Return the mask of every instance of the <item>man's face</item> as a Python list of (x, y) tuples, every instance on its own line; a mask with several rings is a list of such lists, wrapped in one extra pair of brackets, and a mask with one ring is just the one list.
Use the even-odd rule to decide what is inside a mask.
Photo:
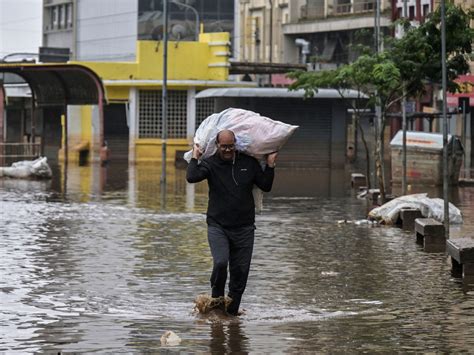
[(218, 143), (217, 145), (220, 158), (227, 161), (233, 160), (235, 152), (235, 141), (234, 136), (230, 133), (226, 132), (222, 132), (219, 136)]

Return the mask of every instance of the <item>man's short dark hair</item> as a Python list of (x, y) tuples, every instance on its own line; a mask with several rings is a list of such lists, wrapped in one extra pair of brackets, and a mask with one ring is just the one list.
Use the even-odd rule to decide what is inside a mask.
[(226, 129), (219, 131), (216, 136), (216, 143), (219, 143), (219, 137), (221, 132), (226, 131), (231, 132), (233, 136), (234, 140), (234, 142), (236, 141), (236, 137), (234, 132), (230, 130)]

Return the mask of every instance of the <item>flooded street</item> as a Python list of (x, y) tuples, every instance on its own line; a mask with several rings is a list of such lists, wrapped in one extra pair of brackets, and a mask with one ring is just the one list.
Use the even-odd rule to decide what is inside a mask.
[[(94, 351), (110, 353), (195, 352), (289, 353), (314, 352), (468, 352), (474, 350), (474, 292), (464, 292), (458, 280), (452, 278), (447, 257), (442, 254), (427, 254), (417, 245), (413, 234), (397, 228), (335, 223), (338, 219), (357, 220), (366, 218), (367, 202), (354, 197), (349, 188), (348, 172), (278, 171), (274, 191), (264, 197), (264, 210), (258, 217), (253, 263), (242, 306), (247, 312), (237, 320), (211, 323), (192, 315), (193, 299), (197, 294), (209, 292), (209, 279), (212, 263), (207, 241), (205, 217), (208, 187), (204, 184), (195, 186), (185, 183), (185, 171), (170, 166), (166, 195), (160, 189), (160, 170), (152, 166), (111, 165), (105, 168), (69, 166), (67, 173), (57, 167), (52, 182), (0, 180), (0, 259), (0, 353), (66, 352), (89, 353)], [(463, 212), (465, 224), (451, 229), (451, 236), (472, 236), (474, 232), (474, 186), (453, 189), (453, 201)], [(167, 330), (172, 330), (183, 339), (179, 346), (162, 348), (159, 337)]]

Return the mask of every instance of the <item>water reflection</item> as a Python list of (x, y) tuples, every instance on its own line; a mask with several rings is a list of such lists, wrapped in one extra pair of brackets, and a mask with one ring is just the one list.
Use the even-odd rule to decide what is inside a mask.
[[(148, 352), (263, 353), (416, 351), (469, 352), (474, 346), (472, 333), (474, 298), (473, 292), (463, 292), (461, 283), (451, 277), (446, 256), (423, 253), (411, 234), (396, 228), (360, 226), (334, 223), (340, 219), (361, 219), (366, 216), (368, 205), (350, 194), (348, 171), (278, 171), (274, 192), (265, 196), (263, 213), (258, 216), (254, 258), (243, 306), (247, 313), (237, 321), (216, 323), (199, 321), (191, 312), (195, 295), (208, 291), (211, 260), (206, 238), (205, 212), (207, 201), (207, 184), (190, 185), (185, 183), (185, 170), (170, 167), (164, 202), (159, 180), (160, 166), (112, 164), (105, 166), (55, 168), (54, 180), (48, 182), (0, 180), (1, 211), (0, 238), (0, 295), (2, 302), (0, 321), (0, 352)], [(453, 190), (453, 201), (463, 211), (465, 223), (451, 230), (457, 237), (474, 232), (474, 188), (464, 187)], [(184, 341), (177, 347), (161, 348), (160, 337), (167, 330), (174, 330)], [(431, 196), (439, 196), (437, 191), (429, 191)]]
[(211, 353), (217, 354), (232, 353), (241, 354), (249, 352), (249, 340), (243, 331), (240, 321), (232, 321), (227, 323), (221, 322), (215, 322), (211, 324), (210, 341), (209, 345)]

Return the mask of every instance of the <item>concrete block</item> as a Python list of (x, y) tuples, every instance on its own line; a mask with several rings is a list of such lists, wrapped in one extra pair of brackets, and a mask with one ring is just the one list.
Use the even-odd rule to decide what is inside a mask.
[(353, 188), (357, 188), (361, 186), (365, 186), (366, 184), (366, 179), (365, 175), (358, 173), (352, 173), (351, 176), (351, 187)]
[(415, 220), (418, 218), (422, 218), (423, 216), (420, 210), (418, 209), (411, 208), (409, 209), (402, 209), (400, 212), (400, 218), (402, 222), (402, 228), (405, 230), (410, 230), (414, 231), (415, 227)]

